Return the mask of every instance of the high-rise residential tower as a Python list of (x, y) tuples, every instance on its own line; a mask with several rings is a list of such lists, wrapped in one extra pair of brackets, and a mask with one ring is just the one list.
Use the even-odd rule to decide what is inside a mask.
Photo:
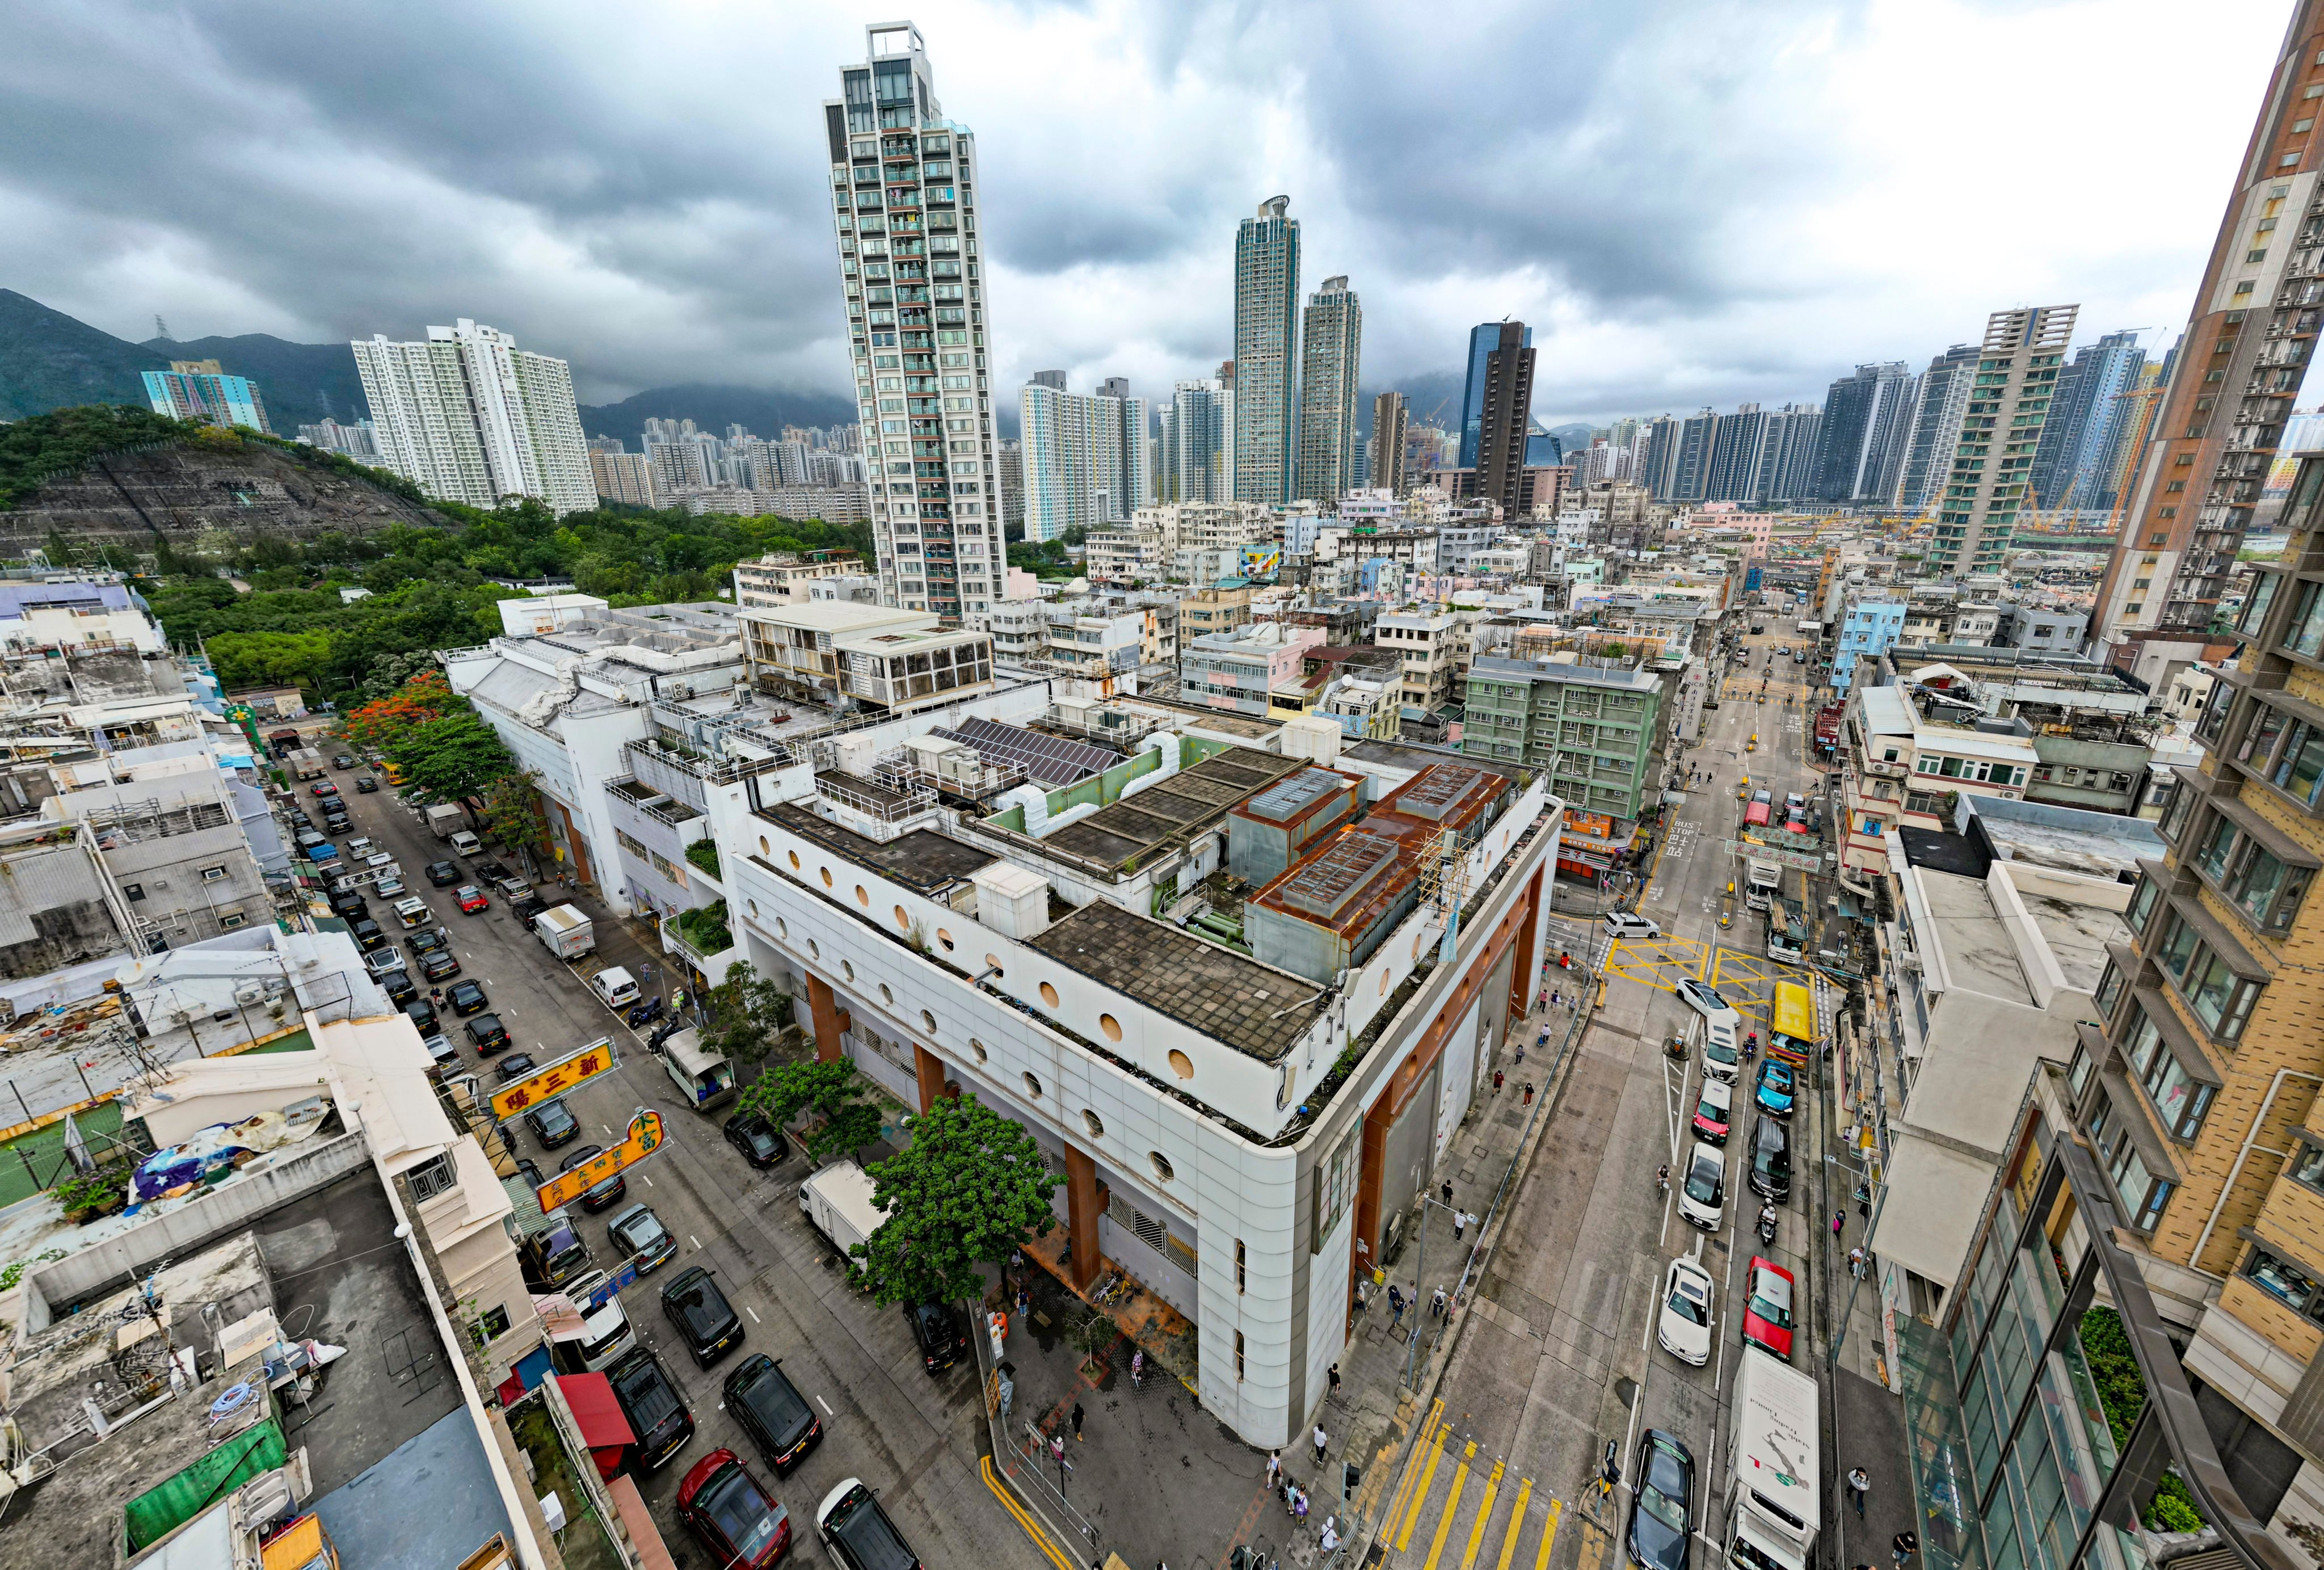
[(1307, 303), (1303, 326), (1301, 384), (1299, 393), (1298, 459), (1294, 497), (1335, 503), (1347, 490), (1360, 488), (1357, 399), (1361, 334), (1361, 305), (1343, 275), (1326, 279)]
[[(1471, 468), (1478, 466), (1482, 419), (1486, 402), (1489, 356), (1501, 346), (1503, 322), (1488, 322), (1472, 328), (1465, 363), (1458, 466)], [(1530, 329), (1522, 329), (1522, 346), (1531, 347)]]
[(1530, 414), (1535, 360), (1529, 332), (1523, 323), (1506, 321), (1498, 325), (1499, 341), (1486, 357), (1485, 376), (1480, 397), (1475, 494), (1500, 503), (1505, 520), (1520, 516), (1526, 432)]
[(1767, 416), (1767, 428), (1761, 443), (1760, 466), (1753, 499), (1762, 502), (1790, 502), (1809, 499), (1813, 494), (1816, 458), (1822, 413), (1819, 404), (1789, 404)]
[(1886, 503), (1892, 496), (1909, 437), (1909, 417), (1918, 383), (1902, 362), (1858, 365), (1853, 375), (1831, 383), (1826, 398), (1821, 427), (1816, 495), (1824, 500), (1840, 503)]
[(2019, 513), (2034, 505), (2030, 476), (2079, 307), (2072, 305), (2008, 309), (1991, 313), (1974, 372), (1950, 471), (1938, 503), (1938, 518), (1927, 559), (1932, 569), (1957, 574), (1992, 572), (2001, 569)]
[(219, 360), (172, 361), (169, 372), (145, 371), (142, 374), (150, 404), (155, 412), (194, 423), (247, 428), (271, 435), (272, 429), (259, 390), (247, 377), (225, 373)]
[(1021, 392), (1024, 537), (1029, 543), (1058, 539), (1070, 528), (1090, 529), (1125, 520), (1152, 499), (1146, 439), (1146, 401), (1127, 396), (1127, 382), (1116, 377), (1104, 384), (1111, 392), (1073, 394), (1044, 381), (1028, 383)]
[(1409, 418), (1404, 396), (1395, 392), (1379, 393), (1374, 402), (1370, 487), (1402, 496), (1407, 490), (1406, 450)]
[(1933, 357), (1921, 379), (1895, 495), (1895, 505), (1902, 511), (1916, 513), (1931, 506), (1947, 482), (1978, 353), (1977, 346), (1957, 345)]
[(2098, 595), (2094, 631), (2116, 647), (2157, 639), (2200, 647), (2213, 637), (2209, 631), (2314, 346), (2324, 289), (2324, 252), (2316, 243), (2324, 227), (2324, 138), (2310, 134), (2324, 96), (2324, 0), (2299, 0), (2263, 93), (2252, 139), (2234, 174), (2233, 186), (2186, 328), (2124, 503), (2121, 530)]
[(2107, 505), (2091, 499), (2099, 485), (2098, 475), (2118, 410), (2117, 396), (2134, 384), (2145, 359), (2135, 331), (2118, 331), (2080, 348), (2062, 369), (2036, 457), (2032, 483), (2042, 507), (2080, 509)]
[(1161, 411), (1161, 432), (1156, 476), (1158, 499), (1167, 503), (1219, 503), (1231, 500), (1231, 480), (1226, 462), (1231, 405), (1224, 384), (1214, 377), (1177, 382), (1170, 402)]
[(840, 272), (845, 300), (851, 360), (872, 491), (872, 527), (883, 600), (949, 617), (981, 618), (1001, 595), (1005, 561), (996, 464), (996, 434), (988, 382), (989, 328), (974, 188), (976, 167), (973, 134), (942, 115), (921, 36), (908, 21), (867, 26), (866, 60), (842, 69), (843, 96), (825, 103)]
[(351, 344), (385, 466), (440, 499), (491, 509), (506, 498), (530, 497), (546, 501), (558, 514), (593, 508), (598, 498), (567, 361), (518, 349), (512, 335), (461, 318), (451, 327), (429, 326), (424, 341), (392, 342), (383, 335)]
[(1295, 477), (1296, 402), (1300, 224), (1287, 216), (1288, 196), (1276, 196), (1260, 204), (1255, 217), (1242, 220), (1237, 235), (1235, 255), (1234, 499), (1274, 504), (1289, 501)]

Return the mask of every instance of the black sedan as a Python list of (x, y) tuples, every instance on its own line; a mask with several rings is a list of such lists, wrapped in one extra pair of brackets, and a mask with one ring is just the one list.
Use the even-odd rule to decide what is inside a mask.
[(367, 953), (383, 947), (388, 941), (387, 936), (376, 921), (366, 917), (353, 923), (350, 930), (363, 951)]
[(690, 1412), (651, 1353), (641, 1346), (626, 1354), (605, 1371), (610, 1387), (637, 1440), (627, 1459), (650, 1471), (669, 1461), (692, 1436), (696, 1427)]
[(724, 1138), (756, 1168), (764, 1170), (780, 1164), (788, 1155), (788, 1145), (783, 1135), (763, 1114), (754, 1112), (742, 1112), (728, 1119), (724, 1125)]
[(495, 1014), (478, 1015), (467, 1020), (465, 1029), (471, 1041), (480, 1055), (488, 1056), (506, 1048), (510, 1044), (511, 1039), (505, 1029)]
[(472, 874), (475, 881), (487, 885), (496, 883), (510, 874), (508, 869), (495, 859), (488, 856), (475, 863)]
[(448, 950), (448, 940), (443, 928), (438, 927), (415, 930), (405, 939), (407, 948), (416, 956)]
[(425, 868), (425, 874), (432, 886), (440, 887), (449, 886), (463, 881), (464, 875), (456, 864), (449, 861), (438, 861), (428, 864)]
[(357, 765), (357, 761), (354, 756), (342, 753), (334, 755), (332, 759), (332, 768), (343, 771), (355, 769)]
[(560, 1102), (549, 1102), (535, 1107), (525, 1114), (525, 1120), (544, 1149), (553, 1149), (569, 1142), (580, 1134), (580, 1126)]
[(438, 1031), (438, 1020), (436, 1010), (427, 999), (416, 999), (404, 1006), (404, 1011), (424, 1038)]
[(682, 1271), (663, 1288), (660, 1299), (666, 1316), (679, 1333), (700, 1367), (707, 1367), (744, 1338), (742, 1321), (707, 1270), (695, 1265)]
[(640, 1277), (650, 1274), (675, 1257), (678, 1251), (675, 1239), (650, 1206), (641, 1204), (630, 1207), (609, 1223), (609, 1237), (615, 1247), (627, 1252)]
[(1691, 1499), (1693, 1464), (1691, 1453), (1676, 1436), (1661, 1429), (1648, 1429), (1641, 1436), (1627, 1545), (1629, 1559), (1648, 1570), (1688, 1570), (1692, 1531)]
[(386, 971), (376, 977), (377, 983), (399, 1009), (407, 1007), (417, 1000), (418, 994), (416, 987), (408, 973), (404, 969), (398, 968)]
[(822, 1439), (820, 1418), (804, 1396), (797, 1390), (777, 1361), (762, 1353), (752, 1355), (724, 1381), (723, 1405), (752, 1440), (779, 1477), (786, 1473), (807, 1455)]
[(969, 1346), (951, 1309), (943, 1304), (926, 1303), (907, 1306), (903, 1311), (924, 1361), (925, 1371), (932, 1376), (948, 1370), (968, 1353)]
[[(585, 1210), (593, 1213), (604, 1210), (621, 1200), (626, 1194), (625, 1176), (616, 1172), (586, 1189), (579, 1201)], [(601, 1154), (604, 1147), (591, 1144), (569, 1153), (560, 1164), (560, 1171), (569, 1171)]]
[(512, 1053), (497, 1064), (495, 1073), (503, 1084), (512, 1082), (532, 1073), (537, 1066), (530, 1055), (525, 1053)]
[(442, 981), (459, 974), (461, 967), (459, 960), (447, 950), (426, 953), (420, 965), (421, 974), (431, 983)]
[(380, 788), (378, 780), (373, 776), (367, 774), (358, 776), (354, 783), (358, 793), (376, 793)]
[(490, 1006), (483, 987), (473, 979), (458, 981), (447, 993), (447, 999), (456, 1015), (463, 1017), (482, 1011)]

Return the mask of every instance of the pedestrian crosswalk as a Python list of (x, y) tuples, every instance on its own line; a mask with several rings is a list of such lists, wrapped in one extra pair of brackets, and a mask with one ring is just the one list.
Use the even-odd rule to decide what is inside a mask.
[[(1482, 1452), (1478, 1442), (1442, 1418), (1439, 1401), (1397, 1483), (1383, 1520), (1382, 1539), (1395, 1570), (1547, 1570), (1557, 1541), (1564, 1505), (1527, 1478), (1512, 1475), (1503, 1459)], [(1588, 1561), (1593, 1538), (1602, 1558), (1604, 1534), (1582, 1522), (1581, 1570), (1596, 1570)]]

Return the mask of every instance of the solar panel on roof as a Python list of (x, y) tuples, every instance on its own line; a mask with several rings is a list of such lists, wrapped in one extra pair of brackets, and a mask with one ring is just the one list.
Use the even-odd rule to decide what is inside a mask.
[(1045, 785), (1062, 786), (1074, 784), (1119, 762), (1118, 756), (1105, 748), (1057, 737), (978, 717), (969, 717), (954, 728), (936, 728), (931, 734), (945, 739), (959, 741), (975, 748), (981, 754), (999, 758), (1021, 767), (1028, 778)]

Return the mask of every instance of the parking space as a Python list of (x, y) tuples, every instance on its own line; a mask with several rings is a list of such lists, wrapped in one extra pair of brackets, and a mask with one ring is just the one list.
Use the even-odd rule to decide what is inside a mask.
[[(686, 1470), (715, 1448), (730, 1446), (750, 1462), (793, 1515), (795, 1532), (811, 1557), (815, 1507), (842, 1481), (859, 1476), (877, 1492), (908, 1539), (931, 1566), (1025, 1561), (1026, 1539), (979, 1480), (980, 1402), (971, 1366), (929, 1377), (899, 1309), (879, 1307), (847, 1288), (828, 1247), (800, 1215), (795, 1195), (807, 1168), (796, 1148), (767, 1173), (755, 1171), (722, 1135), (730, 1107), (696, 1113), (641, 1039), (587, 990), (586, 974), (618, 963), (659, 992), (669, 980), (669, 965), (595, 899), (576, 891), (541, 890), (553, 904), (568, 899), (594, 920), (597, 954), (568, 966), (521, 926), (497, 893), (486, 910), (465, 915), (453, 905), (451, 887), (431, 888), (420, 869), (450, 853), (392, 793), (349, 797), (354, 828), (393, 852), (461, 964), (461, 977), (478, 982), (517, 1049), (545, 1064), (598, 1037), (613, 1037), (622, 1067), (567, 1098), (583, 1132), (576, 1142), (545, 1152), (530, 1130), (517, 1129), (511, 1143), (548, 1172), (583, 1144), (611, 1144), (639, 1106), (659, 1111), (669, 1134), (662, 1150), (630, 1173), (626, 1198), (598, 1214), (575, 1214), (599, 1266), (618, 1261), (606, 1224), (632, 1203), (649, 1204), (679, 1244), (677, 1257), (621, 1295), (632, 1325), (685, 1396), (697, 1424), (696, 1437), (640, 1486), (679, 1565), (708, 1566), (707, 1554), (677, 1524), (671, 1503)], [(824, 1415), (825, 1436), (787, 1478), (776, 1479), (721, 1403), (722, 1382), (749, 1355), (770, 1354)], [(707, 1369), (699, 1369), (659, 1308), (659, 1287), (692, 1264), (709, 1269), (745, 1324), (742, 1341)], [(459, 1067), (493, 1083), (496, 1059), (482, 1059), (446, 1011)], [(398, 941), (407, 937), (391, 915), (384, 923)]]

